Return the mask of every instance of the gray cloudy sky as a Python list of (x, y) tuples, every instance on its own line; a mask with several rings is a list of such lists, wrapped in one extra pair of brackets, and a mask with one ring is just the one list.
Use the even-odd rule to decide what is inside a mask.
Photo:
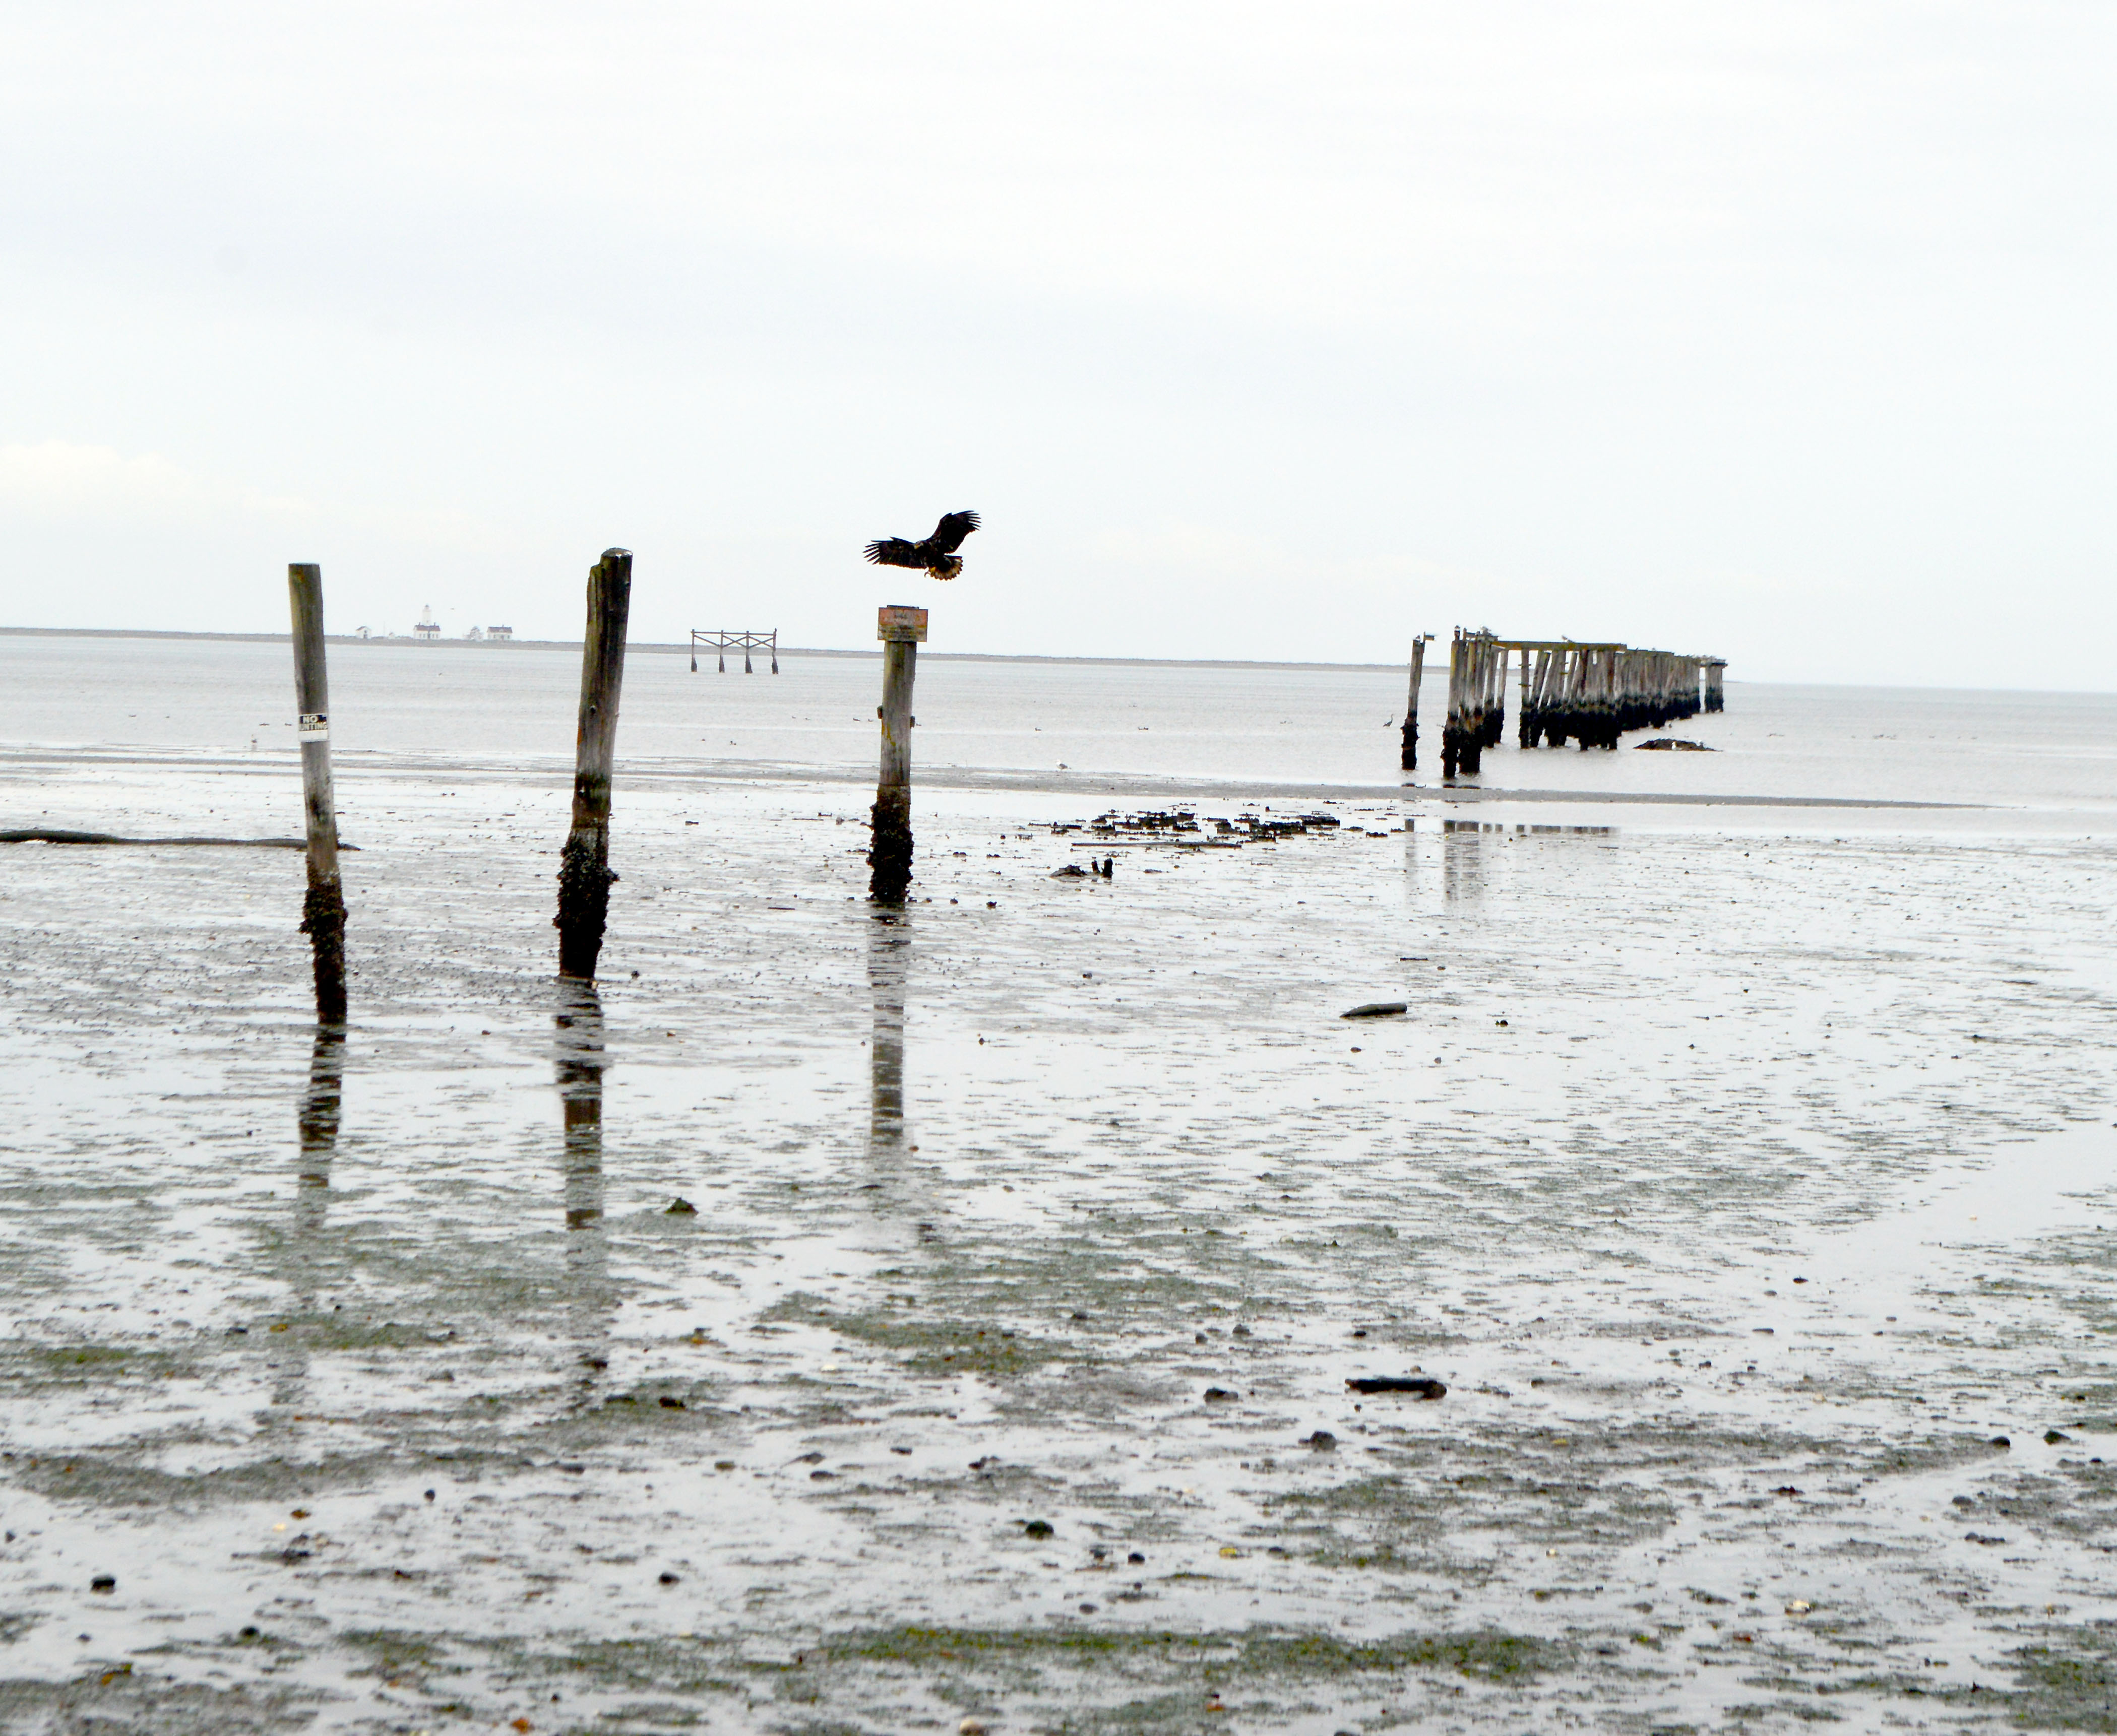
[[(1722, 653), (1736, 676), (2115, 687), (2113, 573), (2117, 11), (2105, 4), (236, 4), (13, 3), (0, 61), (0, 624), (261, 629), (285, 624), (284, 563), (321, 561), (334, 629), (508, 621), (525, 634), (578, 636), (582, 576), (607, 543), (636, 550), (634, 637), (775, 625), (791, 644), (865, 645), (879, 601), (933, 605), (934, 649), (1381, 661), (1458, 621)], [(954, 586), (866, 568), (859, 546), (967, 506), (985, 515)]]

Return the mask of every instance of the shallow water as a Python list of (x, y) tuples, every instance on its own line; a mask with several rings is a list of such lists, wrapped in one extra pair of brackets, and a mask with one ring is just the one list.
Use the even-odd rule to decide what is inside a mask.
[[(919, 901), (892, 921), (864, 904), (865, 793), (842, 772), (629, 758), (619, 788), (612, 931), (595, 1005), (552, 983), (550, 916), (567, 770), (530, 721), (429, 753), (411, 700), (357, 714), (348, 680), (338, 714), (392, 719), (341, 760), (355, 1021), (342, 1046), (313, 1034), (293, 852), (12, 847), (0, 853), (0, 1232), (6, 1235), (0, 1717), (8, 1729), (1441, 1729), (2109, 1727), (2117, 1515), (2112, 1342), (2117, 1099), (2102, 1056), (2116, 988), (2107, 818), (2063, 796), (2096, 761), (2096, 705), (2055, 702), (2046, 816), (1529, 804), (1465, 813), (1432, 791), (1336, 799), (1337, 829), (1234, 850), (1119, 846), (1112, 881), (1049, 878), (1086, 850), (1091, 788), (1028, 788), (1004, 755), (920, 795)], [(216, 741), (170, 691), (168, 741), (0, 752), (0, 813), (122, 832), (292, 830), (291, 753)], [(1342, 760), (1260, 736), (1240, 751), (1287, 781), (1354, 784)], [(1618, 753), (1519, 756), (1658, 778), (1740, 757)], [(1421, 1370), (1449, 1384), (1441, 1402), (1356, 1398), (1345, 1378)], [(1080, 769), (1183, 785), (1186, 769), (1110, 744)], [(1990, 800), (1982, 755), (1962, 749), (1932, 796)], [(1803, 794), (1847, 794), (1821, 747), (1800, 759)], [(1409, 1016), (1346, 1023), (1344, 1007), (1384, 998)], [(1200, 813), (1241, 812), (1197, 773)]]
[[(935, 656), (930, 646), (918, 674), (919, 761), (923, 771), (1119, 776), (1167, 781), (1397, 785), (1405, 675), (1396, 667), (1045, 662)], [(1806, 687), (1734, 683), (1727, 712), (1690, 719), (1663, 732), (1713, 746), (1713, 754), (1635, 752), (1634, 736), (1616, 752), (1501, 748), (1486, 754), (1478, 785), (1492, 789), (1983, 804), (2025, 811), (2117, 810), (2117, 696)], [(0, 635), (0, 743), (188, 750), (218, 758), (294, 760), (287, 647), (279, 644), (205, 640), (66, 639)], [(497, 767), (572, 764), (579, 652), (543, 647), (367, 642), (330, 647), (334, 753)], [(879, 659), (786, 654), (780, 675), (692, 673), (681, 653), (634, 652), (625, 678), (620, 751), (626, 762), (703, 775), (872, 776)], [(1446, 682), (1444, 645), (1422, 684), (1420, 784), (1437, 785)]]

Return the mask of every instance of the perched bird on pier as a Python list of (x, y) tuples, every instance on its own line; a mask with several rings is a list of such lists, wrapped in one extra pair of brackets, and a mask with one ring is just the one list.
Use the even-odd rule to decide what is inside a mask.
[(865, 547), (865, 556), (871, 563), (924, 569), (936, 580), (951, 580), (960, 574), (964, 563), (956, 553), (967, 535), (980, 527), (978, 513), (965, 510), (943, 515), (930, 537), (917, 543), (899, 537), (873, 541)]

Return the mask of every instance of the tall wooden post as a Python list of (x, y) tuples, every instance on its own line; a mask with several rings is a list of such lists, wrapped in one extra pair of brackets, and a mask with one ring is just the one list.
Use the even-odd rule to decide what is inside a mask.
[(1456, 777), (1462, 752), (1462, 696), (1464, 680), (1465, 643), (1460, 627), (1455, 629), (1450, 647), (1449, 684), (1441, 739), (1444, 781), (1452, 782)]
[(1409, 689), (1402, 733), (1400, 769), (1409, 771), (1417, 768), (1418, 712), (1422, 677), (1424, 647), (1431, 635), (1415, 635), (1409, 668)]
[(615, 745), (628, 619), (632, 556), (629, 550), (608, 549), (589, 574), (571, 831), (562, 853), (558, 913), (553, 923), (560, 931), (560, 975), (593, 981), (605, 932), (611, 885), (618, 877), (608, 868), (609, 818)]
[[(1475, 776), (1480, 771), (1482, 751), (1489, 715), (1488, 697), (1491, 691), (1491, 644), (1485, 633), (1460, 634), (1451, 649), (1451, 726), (1443, 730), (1444, 770), (1451, 777), (1457, 772)], [(1452, 756), (1449, 750), (1451, 732), (1455, 744)]]
[(927, 639), (928, 610), (911, 606), (885, 606), (879, 610), (878, 637), (883, 643), (884, 670), (883, 703), (877, 709), (882, 728), (878, 794), (872, 814), (870, 900), (884, 905), (902, 905), (908, 888), (914, 850), (911, 823), (911, 713), (917, 643)]
[(288, 573), (299, 742), (302, 767), (307, 846), (307, 886), (301, 928), (311, 940), (317, 1016), (321, 1025), (340, 1025), (347, 1017), (344, 949), (346, 910), (343, 896), (329, 746), (329, 710), (321, 568), (316, 564), (289, 564)]

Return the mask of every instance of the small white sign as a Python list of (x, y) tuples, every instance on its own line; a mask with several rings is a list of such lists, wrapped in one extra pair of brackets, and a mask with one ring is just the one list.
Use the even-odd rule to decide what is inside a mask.
[(299, 741), (326, 741), (330, 739), (326, 713), (301, 713), (298, 717), (297, 738)]

